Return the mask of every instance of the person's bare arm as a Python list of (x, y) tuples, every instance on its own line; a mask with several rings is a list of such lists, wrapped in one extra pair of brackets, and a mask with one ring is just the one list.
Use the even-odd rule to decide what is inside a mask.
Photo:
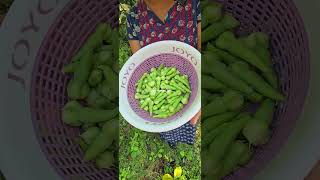
[(198, 50), (201, 51), (201, 22), (198, 22)]
[(197, 122), (200, 120), (201, 116), (201, 111), (199, 111), (190, 121), (191, 125), (196, 126)]
[(130, 47), (133, 55), (135, 53), (140, 49), (141, 49), (141, 48), (140, 44), (138, 40), (129, 40)]
[[(194, 126), (195, 126), (200, 119), (201, 117), (201, 111), (200, 111), (191, 119), (190, 123)], [(199, 22), (198, 25), (198, 47), (197, 47), (200, 52), (201, 50), (201, 22)]]

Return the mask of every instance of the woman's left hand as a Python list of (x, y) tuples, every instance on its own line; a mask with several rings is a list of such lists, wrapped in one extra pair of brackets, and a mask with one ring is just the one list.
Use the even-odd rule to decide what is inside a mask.
[(191, 125), (195, 126), (196, 124), (199, 120), (201, 116), (201, 111), (199, 111), (190, 121)]

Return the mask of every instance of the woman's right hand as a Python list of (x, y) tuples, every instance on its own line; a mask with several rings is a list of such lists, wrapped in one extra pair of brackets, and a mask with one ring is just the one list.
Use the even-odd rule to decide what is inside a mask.
[(140, 48), (141, 50), (141, 48), (140, 44), (138, 40), (129, 40), (129, 43), (131, 48), (132, 54), (136, 53)]
[(201, 117), (201, 111), (199, 111), (190, 121), (191, 125), (195, 126), (200, 119)]

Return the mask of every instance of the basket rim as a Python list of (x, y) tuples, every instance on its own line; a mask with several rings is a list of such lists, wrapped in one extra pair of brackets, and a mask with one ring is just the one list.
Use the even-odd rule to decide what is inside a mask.
[[(146, 59), (154, 55), (159, 54), (165, 52), (169, 53), (170, 52), (180, 54), (184, 57), (185, 56), (195, 68), (198, 76), (198, 86), (201, 86), (201, 53), (195, 48), (190, 45), (183, 42), (172, 40), (165, 40), (163, 41), (156, 42), (144, 47), (131, 56), (126, 62), (121, 69), (119, 75), (119, 92), (120, 90), (119, 99), (119, 110), (123, 118), (130, 124), (136, 128), (143, 131), (155, 133), (166, 132), (177, 128), (188, 122), (192, 117), (198, 113), (201, 108), (201, 92), (197, 94), (195, 99), (196, 103), (195, 103), (180, 117), (175, 121), (170, 121), (165, 123), (159, 124), (147, 121), (142, 118), (135, 113), (132, 108), (128, 108), (129, 104), (127, 98), (127, 90), (128, 86), (129, 78), (131, 78), (132, 72), (136, 66), (139, 66), (142, 60)], [(183, 54), (173, 51), (173, 47), (185, 49), (187, 53)], [(200, 91), (201, 87), (197, 89)], [(148, 54), (145, 52), (149, 52)], [(189, 54), (189, 56), (186, 55)]]

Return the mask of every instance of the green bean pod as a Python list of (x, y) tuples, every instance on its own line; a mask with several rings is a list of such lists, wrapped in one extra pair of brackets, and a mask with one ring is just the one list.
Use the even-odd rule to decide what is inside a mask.
[(107, 80), (104, 80), (97, 88), (98, 92), (105, 97), (111, 101), (116, 101), (117, 98), (119, 93), (116, 93), (114, 86), (113, 89), (110, 84), (109, 84)]
[(169, 68), (169, 70), (166, 74), (166, 76), (169, 76), (176, 73), (177, 71), (177, 69), (175, 68)]
[(173, 78), (176, 80), (180, 82), (184, 85), (189, 89), (191, 89), (190, 86), (188, 79), (183, 78), (186, 76), (181, 76), (177, 75)]
[(203, 135), (203, 137), (201, 141), (201, 144), (202, 148), (207, 148), (216, 137), (226, 128), (228, 124), (223, 124), (221, 125), (215, 129)]
[(220, 62), (218, 56), (215, 56), (217, 55), (210, 53), (208, 53), (203, 55), (202, 64), (203, 62), (202, 70), (211, 74), (221, 82), (223, 82), (228, 86), (236, 90), (238, 90), (247, 94), (253, 93), (253, 89), (247, 84), (242, 80), (236, 76), (233, 75), (228, 69), (226, 65)]
[(67, 89), (68, 95), (71, 99), (80, 99), (81, 97), (81, 90), (83, 85), (86, 85), (90, 72), (90, 69), (92, 65), (92, 60), (91, 62), (92, 54), (89, 52), (82, 57), (79, 63), (79, 64), (75, 70), (73, 79), (69, 82)]
[(226, 13), (220, 21), (212, 23), (213, 24), (209, 25), (202, 33), (201, 43), (205, 43), (215, 39), (221, 34), (226, 31), (236, 28), (240, 23), (230, 14)]
[(92, 89), (89, 94), (87, 98), (86, 97), (86, 102), (87, 102), (89, 106), (96, 108), (103, 108), (108, 109), (113, 108), (115, 107), (113, 103), (105, 97), (99, 94), (97, 90), (96, 89)]
[(236, 56), (241, 58), (249, 63), (263, 72), (267, 72), (271, 70), (270, 69), (256, 53), (249, 48), (244, 45), (241, 41), (237, 40), (232, 32), (225, 32), (217, 39), (216, 44), (219, 48), (226, 50), (232, 54)]
[(143, 102), (145, 103), (141, 104), (141, 107), (142, 109), (146, 107), (147, 105), (148, 107), (148, 105), (151, 100), (152, 99), (148, 98)]
[(105, 65), (112, 66), (113, 62), (113, 53), (112, 51), (108, 51), (104, 50), (105, 51), (101, 51), (97, 53), (97, 64), (100, 65)]
[(136, 86), (137, 86), (136, 92), (137, 91), (139, 94), (142, 90), (142, 88), (143, 82), (144, 80), (147, 75), (147, 73), (144, 73), (141, 78), (138, 82)]
[(119, 82), (118, 83), (119, 79), (119, 78), (117, 74), (108, 66), (100, 66), (100, 67), (103, 71), (104, 72), (105, 80), (106, 84), (104, 85), (108, 85), (110, 88), (112, 92), (112, 93), (116, 95), (116, 97), (118, 97), (119, 91), (119, 84), (118, 86)]
[(115, 160), (114, 157), (113, 152), (109, 151), (105, 151), (105, 152), (99, 155), (96, 160), (96, 164), (98, 168), (102, 169), (109, 168), (113, 165)]
[(250, 144), (257, 146), (266, 144), (270, 138), (270, 134), (271, 134), (269, 127), (269, 123), (268, 125), (267, 122), (258, 120), (259, 119), (253, 119), (249, 121), (248, 121), (243, 129), (242, 133), (247, 140), (248, 140)]
[(170, 80), (176, 76), (177, 74), (178, 73), (174, 72), (173, 73), (169, 75), (167, 73), (166, 80)]
[(106, 150), (112, 143), (117, 135), (118, 124), (115, 119), (111, 121), (109, 121), (104, 124), (101, 132), (100, 133), (89, 146), (85, 153), (84, 158), (85, 161), (89, 161), (95, 159), (98, 155)]
[(174, 81), (179, 87), (185, 90), (185, 92), (190, 93), (191, 93), (191, 91), (190, 87), (186, 86), (182, 83), (178, 81)]
[(250, 116), (245, 116), (233, 122), (229, 123), (221, 133), (214, 139), (210, 145), (209, 149), (211, 153), (211, 157), (208, 157), (210, 163), (209, 164), (206, 168), (212, 169), (211, 170), (213, 174), (218, 174), (219, 170), (220, 172), (219, 166), (221, 163), (226, 154), (226, 152), (230, 147), (237, 137), (246, 123), (246, 122), (250, 120)]
[(168, 99), (167, 100), (169, 105), (171, 105), (179, 98), (181, 97), (179, 96), (174, 96), (176, 97), (172, 97)]
[(89, 94), (91, 90), (89, 85), (90, 84), (86, 83), (81, 87), (80, 93), (80, 97), (78, 98), (83, 99), (87, 98), (87, 97)]
[(254, 115), (254, 119), (255, 119), (267, 122), (267, 124), (270, 124), (273, 118), (273, 116), (275, 108), (275, 102), (269, 99), (267, 99), (263, 101), (258, 109)]
[(176, 83), (177, 82), (171, 81), (170, 84), (170, 86), (176, 89), (177, 90), (179, 90), (184, 93), (187, 93), (189, 91), (186, 91), (186, 89)]
[(248, 64), (247, 64), (244, 62), (238, 62), (233, 64), (232, 63), (231, 68), (232, 72), (238, 76), (243, 80), (249, 84), (253, 87), (260, 93), (265, 96), (275, 100), (282, 101), (286, 98), (285, 97), (270, 85), (266, 82), (265, 82), (263, 78), (258, 75), (257, 73), (252, 70), (250, 70)]
[(175, 92), (168, 95), (167, 97), (168, 99), (175, 96), (179, 96), (183, 93), (182, 92), (178, 90), (179, 91), (175, 91)]
[(86, 107), (82, 107), (78, 102), (74, 101), (71, 101), (67, 103), (63, 109), (62, 114), (62, 118), (65, 123), (71, 125), (76, 125), (74, 126), (80, 125), (83, 123), (96, 123), (106, 121), (111, 119), (117, 116), (118, 114), (118, 108), (111, 110), (98, 109)]
[(251, 159), (253, 155), (253, 151), (252, 150), (248, 145), (247, 148), (246, 148), (244, 153), (243, 153), (241, 158), (239, 159), (238, 164), (242, 166), (245, 166)]
[(220, 177), (222, 178), (226, 176), (238, 168), (239, 162), (244, 154), (248, 151), (249, 147), (249, 145), (241, 141), (236, 141), (232, 143), (232, 144), (229, 151), (226, 156), (223, 160), (222, 168), (219, 174)]
[(135, 99), (140, 99), (141, 100), (142, 99), (146, 99), (150, 97), (147, 95), (142, 95), (137, 93), (136, 95), (135, 93)]
[(77, 61), (75, 62), (71, 62), (71, 63), (64, 66), (62, 70), (63, 73), (74, 73), (76, 69), (79, 64), (79, 62)]
[(169, 108), (169, 110), (171, 113), (175, 111), (175, 109), (176, 109), (183, 98), (184, 97), (180, 97), (178, 98), (174, 101), (174, 102)]
[(207, 119), (205, 119), (202, 125), (203, 128), (202, 129), (203, 134), (205, 134), (210, 131), (213, 130), (219, 126), (229, 121), (233, 118), (237, 116), (240, 113), (236, 112), (227, 112), (222, 114), (214, 116), (213, 116)]
[(154, 110), (153, 113), (154, 114), (153, 117), (156, 115), (161, 115), (159, 114), (167, 113), (166, 110), (162, 109), (157, 109), (159, 110)]
[[(215, 2), (211, 2), (209, 3), (208, 3), (206, 7), (203, 8), (202, 15), (206, 17), (207, 18), (207, 22), (209, 23), (219, 21), (217, 20), (221, 19), (222, 15), (222, 6), (223, 8), (222, 4)], [(206, 25), (205, 23), (204, 26)]]
[(219, 61), (219, 57), (216, 55), (212, 53), (208, 52), (202, 56), (202, 71), (206, 74), (212, 75), (214, 77), (219, 81), (224, 83), (227, 87), (231, 88), (231, 89), (239, 91), (245, 94), (251, 101), (255, 102), (259, 102), (261, 101), (263, 97), (255, 92), (248, 84), (229, 70), (226, 65)]
[(86, 151), (87, 147), (88, 149), (88, 144), (86, 144), (84, 140), (80, 137), (77, 137), (75, 140), (76, 143), (80, 146), (81, 150)]
[(160, 103), (153, 106), (153, 110), (157, 110), (162, 107), (162, 105), (167, 101), (165, 99), (160, 102)]
[(80, 136), (84, 141), (87, 144), (91, 144), (92, 142), (97, 136), (100, 132), (100, 129), (97, 127), (92, 127), (88, 129), (85, 132), (80, 135)]
[(151, 101), (150, 100), (148, 109), (149, 111), (151, 117), (153, 113), (153, 111), (152, 113), (153, 109), (154, 103), (155, 102)]
[[(213, 99), (218, 96), (216, 96), (210, 92), (204, 89), (202, 89), (201, 92), (201, 100), (202, 106), (205, 106), (206, 105), (213, 100)], [(213, 96), (215, 97), (211, 99), (212, 96)]]
[(169, 117), (169, 113), (159, 113), (159, 114), (152, 116), (155, 118), (165, 118)]
[(227, 87), (216, 79), (211, 76), (207, 75), (202, 75), (201, 78), (202, 84), (201, 82), (202, 87), (201, 88), (208, 90), (212, 92), (212, 91), (215, 92), (221, 92), (227, 89)]
[(167, 74), (170, 69), (166, 67), (164, 67), (161, 72), (161, 76), (163, 77), (167, 75)]
[(268, 72), (264, 72), (263, 75), (273, 88), (277, 88), (278, 84), (277, 76), (276, 75), (273, 69), (272, 58), (268, 48), (269, 48), (269, 36), (264, 33), (258, 32), (256, 32), (251, 34), (247, 37), (242, 38), (238, 39), (244, 44), (256, 52), (257, 54), (269, 68), (270, 69)]
[(107, 33), (110, 28), (110, 27), (108, 24), (102, 23), (97, 26), (95, 31), (94, 33), (90, 35), (84, 44), (77, 53), (72, 59), (72, 62), (77, 61), (83, 57), (81, 56), (83, 56), (90, 51), (92, 51), (100, 45), (102, 45), (103, 39), (103, 38)]
[(109, 168), (114, 164), (114, 160), (115, 161), (113, 152), (109, 151), (105, 151), (105, 152), (99, 155), (96, 160), (96, 164), (98, 168), (103, 169), (105, 168)]
[(233, 111), (241, 109), (244, 103), (244, 99), (242, 95), (237, 92), (233, 91), (229, 91), (225, 93), (223, 97), (218, 97), (207, 105), (203, 107), (202, 114), (202, 118), (204, 118), (204, 119), (211, 116), (223, 113), (229, 111)]
[(103, 78), (103, 72), (99, 69), (95, 69), (90, 73), (89, 77), (88, 82), (91, 87), (96, 87), (100, 82), (101, 84), (101, 82)]
[(112, 45), (104, 45), (102, 46), (98, 48), (97, 47), (97, 52), (104, 51), (112, 51), (113, 47)]
[(177, 88), (171, 85), (163, 84), (164, 89), (171, 90), (177, 90), (184, 91), (179, 88)]
[(186, 93), (181, 100), (181, 103), (185, 105), (188, 104), (189, 99), (190, 95), (190, 93)]
[(154, 102), (156, 104), (158, 104), (168, 96), (165, 94), (164, 94), (161, 96), (156, 98)]
[(183, 109), (184, 105), (181, 103), (179, 103), (176, 109), (173, 113), (174, 114), (178, 112)]
[(158, 67), (157, 72), (158, 70), (158, 75), (161, 76), (161, 72), (164, 67), (164, 64), (162, 64)]
[(212, 44), (210, 43), (208, 43), (207, 46), (207, 50), (212, 53), (214, 53), (221, 58), (221, 59), (224, 63), (228, 64), (228, 65), (238, 61), (240, 60), (238, 58), (233, 56), (227, 52), (218, 48)]

